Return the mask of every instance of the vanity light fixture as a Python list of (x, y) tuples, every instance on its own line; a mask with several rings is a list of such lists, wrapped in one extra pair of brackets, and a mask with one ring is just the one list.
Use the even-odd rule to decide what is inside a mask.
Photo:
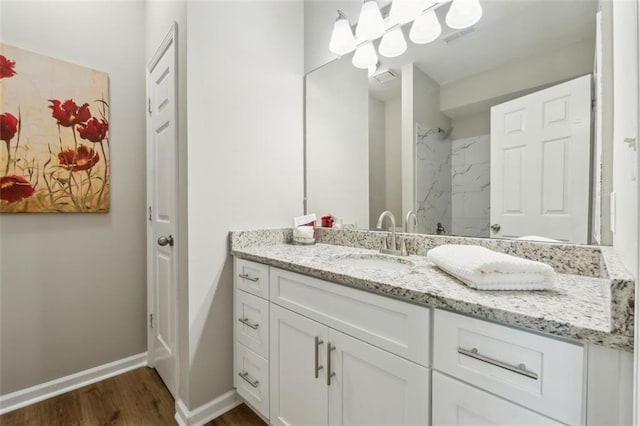
[(329, 46), (329, 50), (333, 53), (341, 56), (355, 50), (356, 46), (356, 42), (348, 19), (344, 13), (339, 10), (337, 10), (338, 16), (334, 24)]
[(364, 0), (361, 10), (360, 15), (356, 29), (356, 36), (361, 40), (375, 40), (384, 34), (385, 30), (385, 25), (379, 8), (376, 0)]
[(372, 77), (377, 71), (379, 66), (379, 62), (375, 62), (377, 63), (368, 67), (368, 77)]
[(389, 17), (392, 21), (402, 25), (403, 24), (410, 22), (420, 15), (422, 11), (429, 7), (431, 2), (423, 0), (394, 0), (391, 5), (391, 8), (389, 12)]
[(469, 27), (473, 25), (479, 21), (482, 15), (482, 9), (479, 0), (453, 0), (450, 8), (446, 16), (446, 22), (448, 26), (454, 29), (461, 29)]
[(385, 34), (382, 38), (378, 48), (380, 55), (391, 58), (399, 56), (404, 53), (407, 49), (407, 44), (404, 37), (401, 26), (396, 26), (395, 28)]
[(352, 63), (355, 67), (364, 69), (368, 69), (369, 67), (374, 66), (378, 63), (378, 58), (376, 54), (372, 41), (368, 41), (357, 47), (352, 59)]
[(411, 41), (417, 44), (424, 44), (429, 43), (437, 39), (441, 35), (442, 29), (434, 10), (430, 10), (417, 18), (413, 23), (410, 30), (409, 37)]
[[(446, 16), (446, 22), (449, 27), (455, 29), (463, 29), (471, 27), (482, 18), (482, 8), (479, 0), (393, 0), (388, 16), (383, 19), (376, 0), (364, 0), (359, 20), (356, 27), (354, 37), (347, 17), (340, 10), (334, 25), (329, 47), (330, 51), (341, 56), (355, 49), (352, 61), (355, 67), (366, 69), (374, 66), (379, 62), (372, 42), (382, 36), (378, 49), (380, 55), (391, 58), (399, 56), (407, 50), (407, 44), (402, 29), (403, 25), (413, 21), (409, 34), (410, 40), (417, 44), (425, 44), (435, 40), (442, 34), (442, 28), (435, 11), (446, 3), (451, 3)], [(470, 32), (474, 31), (472, 27)]]

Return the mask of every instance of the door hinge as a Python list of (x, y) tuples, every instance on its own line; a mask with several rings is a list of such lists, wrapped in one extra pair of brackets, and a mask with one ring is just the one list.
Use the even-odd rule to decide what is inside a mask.
[(152, 113), (151, 100), (152, 99), (148, 98), (148, 112), (150, 116)]
[(153, 328), (153, 315), (151, 312), (149, 315), (149, 328)]
[(152, 208), (150, 205), (148, 208), (148, 221), (152, 221)]

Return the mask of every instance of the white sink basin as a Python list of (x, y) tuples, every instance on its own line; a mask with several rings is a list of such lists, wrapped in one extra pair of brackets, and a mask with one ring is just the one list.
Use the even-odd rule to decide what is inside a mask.
[(381, 254), (349, 254), (347, 255), (337, 255), (331, 258), (333, 264), (340, 266), (349, 267), (355, 269), (377, 270), (386, 271), (406, 271), (416, 266), (415, 263), (408, 259), (400, 257)]

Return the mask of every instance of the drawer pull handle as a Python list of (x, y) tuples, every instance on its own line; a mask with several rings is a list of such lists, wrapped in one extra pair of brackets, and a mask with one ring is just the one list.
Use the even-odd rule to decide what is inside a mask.
[(259, 384), (259, 381), (254, 379), (250, 378), (249, 374), (245, 371), (241, 372), (240, 372), (237, 374), (252, 386), (252, 387), (257, 388)]
[(337, 373), (331, 371), (331, 352), (335, 350), (337, 348), (334, 346), (329, 342), (327, 344), (327, 364), (328, 368), (327, 373), (327, 386), (331, 386), (331, 378), (335, 376), (336, 374)]
[(319, 365), (319, 346), (324, 343), (320, 338), (316, 336), (315, 339), (315, 378), (317, 379), (319, 376), (319, 371), (323, 369), (323, 365)]
[(239, 277), (243, 279), (249, 280), (250, 281), (255, 282), (259, 281), (259, 277), (253, 277), (247, 274), (239, 274)]
[(470, 350), (458, 347), (457, 351), (459, 354), (467, 356), (487, 363), (522, 375), (530, 378), (536, 380), (538, 379), (538, 374), (535, 373), (526, 369), (526, 365), (522, 363), (517, 366), (511, 365), (495, 359), (479, 354), (477, 348), (473, 348)]
[(255, 330), (259, 328), (259, 323), (251, 323), (248, 318), (239, 318), (238, 321), (251, 328)]

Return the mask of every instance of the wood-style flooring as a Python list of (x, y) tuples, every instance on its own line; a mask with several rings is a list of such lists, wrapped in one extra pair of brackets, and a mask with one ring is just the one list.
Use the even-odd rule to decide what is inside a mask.
[[(0, 416), (0, 426), (31, 426), (110, 425), (135, 426), (176, 425), (174, 418), (175, 412), (174, 399), (154, 369), (143, 367), (61, 395)], [(206, 426), (263, 426), (266, 424), (250, 409), (243, 404), (206, 424)]]

